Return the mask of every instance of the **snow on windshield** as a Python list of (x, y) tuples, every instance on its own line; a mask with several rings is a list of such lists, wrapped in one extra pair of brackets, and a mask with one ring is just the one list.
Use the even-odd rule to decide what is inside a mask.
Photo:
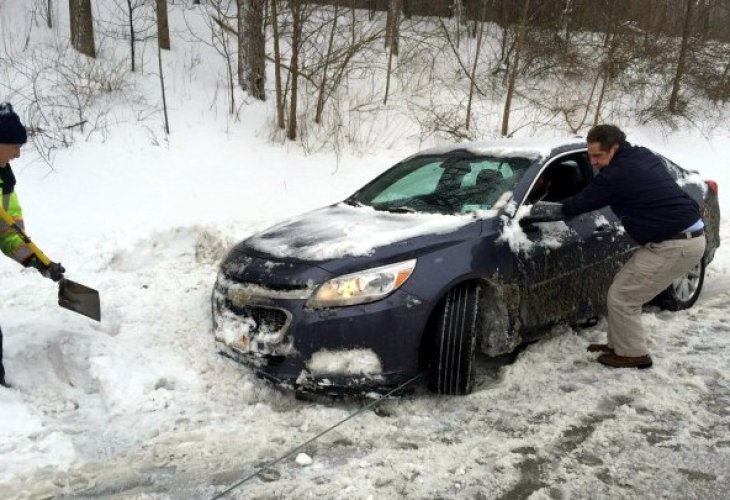
[(455, 215), (427, 214), (423, 213), (394, 213), (378, 211), (370, 207), (360, 206), (356, 207), (341, 203), (334, 206), (323, 208), (284, 222), (252, 237), (247, 242), (249, 246), (259, 251), (278, 257), (294, 257), (304, 260), (322, 261), (347, 256), (362, 256), (371, 254), (375, 248), (413, 237), (430, 234), (443, 234), (451, 232), (475, 220), (473, 214)]

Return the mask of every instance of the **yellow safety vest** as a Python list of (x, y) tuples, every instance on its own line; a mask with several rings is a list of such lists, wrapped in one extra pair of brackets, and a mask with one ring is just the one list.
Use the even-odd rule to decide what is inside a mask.
[[(10, 225), (0, 219), (0, 249), (6, 255), (21, 263), (31, 256), (33, 253), (20, 236)], [(5, 193), (5, 184), (1, 176), (0, 179), (0, 187), (2, 207), (5, 212), (9, 214), (20, 228), (24, 230), (22, 210), (16, 193), (13, 186), (10, 187), (10, 193)], [(1, 168), (10, 168), (9, 164)]]

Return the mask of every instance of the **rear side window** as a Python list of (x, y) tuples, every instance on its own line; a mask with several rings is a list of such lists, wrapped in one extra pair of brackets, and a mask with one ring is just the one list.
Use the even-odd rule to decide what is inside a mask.
[(670, 160), (660, 155), (659, 155), (663, 162), (666, 166), (671, 176), (676, 180), (680, 180), (685, 178), (690, 174), (688, 172), (677, 165)]

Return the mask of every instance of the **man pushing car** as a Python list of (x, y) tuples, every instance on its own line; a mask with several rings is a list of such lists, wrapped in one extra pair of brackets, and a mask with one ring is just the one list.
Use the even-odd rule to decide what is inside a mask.
[(678, 186), (659, 157), (645, 148), (634, 146), (627, 142), (625, 134), (616, 126), (604, 124), (593, 127), (587, 134), (588, 153), (592, 166), (598, 170), (598, 175), (582, 192), (562, 202), (562, 214), (568, 218), (609, 206), (620, 219), (626, 231), (640, 246), (615, 277), (609, 289), (607, 298), (608, 320), (607, 344), (589, 344), (588, 351), (602, 353), (596, 361), (611, 367), (650, 368), (652, 364), (641, 321), (641, 307), (670, 285), (672, 281), (684, 275), (700, 262), (705, 251), (706, 241), (698, 204)]

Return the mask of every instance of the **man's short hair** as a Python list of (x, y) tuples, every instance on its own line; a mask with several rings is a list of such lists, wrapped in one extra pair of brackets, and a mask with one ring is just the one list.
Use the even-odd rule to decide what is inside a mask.
[(604, 124), (598, 125), (590, 129), (587, 135), (587, 143), (599, 142), (603, 151), (607, 151), (614, 145), (626, 141), (626, 136), (624, 132), (620, 130), (617, 126), (608, 124)]

